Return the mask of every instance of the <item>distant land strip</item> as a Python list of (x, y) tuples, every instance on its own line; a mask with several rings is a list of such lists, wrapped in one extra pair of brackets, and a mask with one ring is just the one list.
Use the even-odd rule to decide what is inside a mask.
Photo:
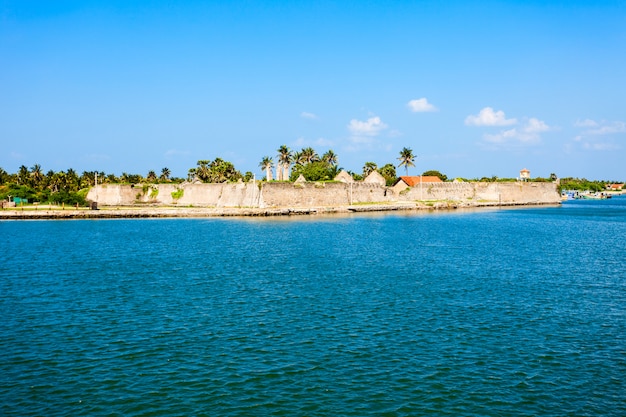
[(85, 208), (49, 208), (41, 207), (36, 209), (31, 206), (22, 208), (7, 208), (0, 210), (0, 219), (5, 220), (65, 219), (100, 219), (163, 218), (200, 218), (223, 217), (260, 217), (338, 214), (399, 211), (418, 211), (468, 209), (484, 207), (544, 206), (555, 206), (559, 204), (543, 203), (505, 204), (494, 202), (468, 203), (438, 202), (433, 204), (415, 203), (378, 204), (323, 207), (292, 207), (250, 208), (222, 207), (218, 208), (204, 207), (160, 207), (144, 206), (122, 207), (105, 207), (100, 209), (92, 210)]

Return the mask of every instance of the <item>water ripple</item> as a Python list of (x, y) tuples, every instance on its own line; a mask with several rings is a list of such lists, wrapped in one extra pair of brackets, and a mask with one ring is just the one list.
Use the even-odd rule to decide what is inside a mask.
[(626, 242), (614, 237), (626, 235), (625, 218), (565, 208), (422, 216), (370, 216), (285, 220), (142, 220), (47, 222), (0, 222), (0, 231), (15, 238), (7, 247), (0, 282), (0, 414), (9, 416), (120, 415), (128, 416), (195, 415), (351, 416), (374, 415), (392, 416), (437, 415), (495, 416), (626, 415), (626, 306), (626, 281), (621, 265)]

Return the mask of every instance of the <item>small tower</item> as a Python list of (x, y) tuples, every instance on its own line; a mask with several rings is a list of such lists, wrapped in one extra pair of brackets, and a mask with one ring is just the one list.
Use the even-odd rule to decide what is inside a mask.
[(523, 181), (528, 181), (530, 178), (530, 171), (527, 169), (525, 168), (520, 171), (520, 180)]

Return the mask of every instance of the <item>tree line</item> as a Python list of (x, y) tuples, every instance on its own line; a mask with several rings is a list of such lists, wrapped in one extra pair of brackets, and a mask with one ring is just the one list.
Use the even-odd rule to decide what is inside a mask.
[[(151, 170), (145, 175), (124, 172), (119, 176), (101, 171), (85, 171), (80, 174), (71, 168), (64, 171), (49, 170), (45, 173), (40, 163), (29, 167), (21, 165), (16, 173), (9, 173), (0, 167), (0, 200), (6, 200), (12, 197), (18, 197), (22, 199), (49, 203), (86, 204), (85, 198), (89, 189), (97, 184), (180, 183), (185, 182), (218, 183), (243, 181), (248, 182), (254, 178), (254, 174), (250, 172), (241, 173), (232, 163), (221, 158), (212, 160), (199, 160), (196, 166), (188, 170), (186, 178), (172, 177), (170, 169), (164, 166), (159, 172)], [(281, 145), (277, 150), (276, 159), (268, 156), (263, 157), (259, 166), (265, 174), (264, 181), (295, 181), (301, 174), (307, 181), (332, 181), (342, 169), (338, 164), (338, 155), (331, 149), (320, 155), (311, 147), (307, 147), (295, 152), (285, 145)], [(348, 171), (356, 180), (361, 180), (374, 171), (378, 171), (386, 180), (388, 185), (392, 185), (396, 180), (396, 166), (390, 162), (379, 168), (375, 162), (366, 162), (361, 173)], [(408, 174), (408, 168), (414, 166), (415, 156), (410, 148), (403, 148), (400, 154), (398, 167), (404, 166)], [(272, 174), (276, 167), (276, 176)]]
[[(235, 168), (234, 164), (219, 157), (212, 160), (199, 160), (196, 166), (189, 169), (186, 178), (172, 177), (170, 169), (164, 166), (159, 172), (151, 170), (145, 175), (124, 173), (118, 176), (100, 171), (85, 171), (79, 174), (71, 168), (64, 171), (43, 170), (41, 165), (36, 164), (29, 168), (24, 165), (20, 166), (16, 173), (9, 173), (0, 167), (0, 200), (6, 200), (13, 196), (30, 201), (86, 205), (87, 190), (97, 184), (181, 183), (185, 182), (218, 183), (243, 181), (249, 182), (255, 177), (252, 172), (242, 173)], [(284, 144), (277, 149), (275, 158), (264, 156), (258, 166), (264, 174), (263, 181), (294, 181), (302, 175), (307, 181), (332, 181), (342, 169), (339, 165), (338, 155), (331, 149), (321, 155), (310, 146), (295, 152)], [(381, 166), (371, 161), (365, 162), (360, 172), (346, 171), (356, 180), (362, 180), (375, 171), (382, 175), (389, 187), (398, 180), (397, 168), (403, 168), (406, 176), (410, 168), (415, 166), (416, 157), (410, 148), (404, 147), (397, 158), (399, 165), (389, 162)], [(606, 185), (617, 181), (589, 181), (585, 179), (565, 178), (560, 180), (560, 189), (600, 191), (606, 189)], [(436, 176), (447, 182), (447, 176), (435, 170), (428, 170), (421, 175)], [(516, 179), (503, 179), (492, 176), (468, 181), (508, 181)], [(554, 181), (557, 175), (551, 174), (550, 178), (536, 178), (532, 181)]]

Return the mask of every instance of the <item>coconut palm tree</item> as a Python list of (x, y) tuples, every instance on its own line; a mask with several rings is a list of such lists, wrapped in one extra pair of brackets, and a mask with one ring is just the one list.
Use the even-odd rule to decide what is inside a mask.
[(156, 174), (154, 170), (150, 170), (148, 173), (146, 178), (148, 182), (155, 182), (157, 178)]
[(296, 151), (292, 154), (292, 158), (295, 165), (305, 165), (305, 160), (302, 152), (300, 151)]
[(301, 158), (303, 162), (303, 164), (306, 164), (314, 162), (319, 161), (319, 156), (315, 150), (311, 147), (306, 147), (308, 148), (303, 148), (301, 152)]
[(78, 191), (79, 187), (79, 177), (75, 170), (71, 168), (69, 168), (66, 172), (66, 185), (69, 187), (69, 191)]
[(413, 151), (409, 148), (404, 147), (400, 152), (400, 156), (398, 159), (402, 162), (397, 166), (400, 167), (404, 165), (406, 174), (408, 177), (408, 167), (410, 166), (415, 167), (414, 161), (415, 157), (413, 154)]
[(167, 167), (163, 167), (165, 168), (162, 168), (160, 178), (163, 181), (169, 181), (170, 175), (171, 175), (171, 171)]
[(30, 175), (33, 183), (34, 188), (39, 188), (41, 182), (43, 178), (43, 174), (42, 172), (41, 165), (37, 164), (31, 167), (31, 171)]
[(21, 185), (27, 185), (30, 177), (30, 174), (28, 168), (24, 165), (23, 165), (19, 167), (19, 168), (17, 176), (18, 178), (18, 184)]
[(325, 162), (329, 165), (334, 167), (335, 166), (336, 166), (338, 162), (338, 158), (336, 154), (335, 154), (333, 150), (328, 150), (327, 152), (323, 154), (321, 160)]
[(288, 180), (289, 176), (289, 170), (290, 166), (293, 161), (293, 156), (291, 150), (285, 145), (281, 145), (278, 149), (278, 159), (277, 176), (277, 180), (281, 181), (284, 180)]
[(273, 160), (270, 156), (266, 156), (264, 157), (263, 157), (259, 165), (260, 168), (266, 172), (266, 181), (272, 181), (272, 169), (274, 166)]
[(58, 172), (53, 174), (50, 179), (49, 182), (48, 188), (53, 192), (57, 192), (65, 187), (66, 183), (66, 176), (65, 172), (61, 171)]

